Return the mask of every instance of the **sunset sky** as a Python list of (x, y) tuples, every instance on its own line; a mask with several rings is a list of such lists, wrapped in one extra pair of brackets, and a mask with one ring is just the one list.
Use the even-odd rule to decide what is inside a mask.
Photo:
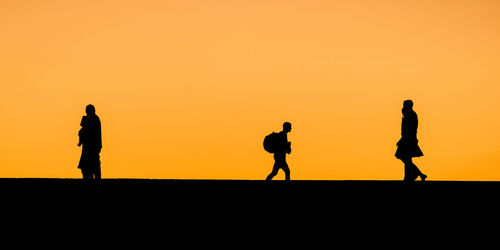
[[(393, 156), (400, 136), (402, 101), (412, 99), (420, 122), (418, 137), (424, 156), (414, 161), (430, 180), (500, 180), (500, 14), (500, 0), (255, 0), (251, 1), (137, 0), (95, 0), (77, 1), (55, 0), (0, 0), (0, 177), (81, 178), (77, 165), (82, 151), (77, 145), (79, 125), (87, 104), (94, 104), (102, 123), (103, 145), (101, 156), (103, 178), (264, 179), (272, 169), (273, 157), (262, 148), (264, 136), (274, 131), (279, 132), (284, 121), (292, 122), (292, 130), (288, 137), (292, 144), (292, 154), (287, 157), (293, 179), (362, 180), (398, 180), (403, 178), (403, 164)], [(284, 179), (281, 171), (275, 179)]]

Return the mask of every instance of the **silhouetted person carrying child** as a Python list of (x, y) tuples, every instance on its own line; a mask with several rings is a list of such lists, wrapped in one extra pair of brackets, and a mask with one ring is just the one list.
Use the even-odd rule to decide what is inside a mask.
[(101, 151), (102, 146), (101, 129), (101, 125), (99, 117), (95, 114), (95, 107), (92, 105), (86, 105), (86, 114), (88, 115), (82, 117), (81, 123), (81, 127), (82, 127), (78, 133), (79, 137), (79, 141), (78, 146), (82, 146), (82, 152), (78, 167), (81, 169), (83, 178), (85, 180), (90, 180), (94, 179), (99, 180), (101, 179), (100, 156), (99, 155)]
[(418, 145), (417, 134), (418, 122), (418, 118), (416, 113), (413, 109), (413, 103), (410, 99), (403, 102), (402, 114), (403, 114), (401, 129), (401, 138), (397, 144), (398, 147), (395, 156), (403, 162), (405, 171), (404, 181), (414, 181), (419, 176), (423, 182), (428, 177), (421, 172), (418, 168), (412, 161), (412, 157), (420, 157), (424, 155)]
[[(290, 179), (290, 171), (288, 165), (286, 161), (286, 154), (291, 154), (291, 143), (287, 140), (287, 135), (291, 130), (291, 123), (285, 122), (283, 125), (283, 130), (278, 133), (272, 133), (265, 139), (264, 146), (268, 152), (274, 153), (274, 158), (275, 162), (271, 173), (267, 176), (266, 180), (271, 180), (278, 172), (281, 168), (285, 173), (285, 178), (288, 182)], [(272, 144), (272, 149), (268, 150), (266, 143), (267, 138), (269, 138), (269, 142), (273, 142), (267, 144)]]

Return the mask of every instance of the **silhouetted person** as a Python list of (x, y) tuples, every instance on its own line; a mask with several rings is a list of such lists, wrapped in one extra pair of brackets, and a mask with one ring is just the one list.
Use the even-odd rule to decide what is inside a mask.
[(78, 134), (79, 136), (79, 141), (78, 146), (82, 146), (82, 152), (78, 168), (80, 168), (82, 172), (83, 180), (100, 180), (101, 178), (100, 157), (99, 155), (101, 151), (102, 146), (101, 129), (101, 125), (99, 117), (95, 114), (95, 107), (92, 105), (86, 105), (86, 114), (88, 115), (82, 117), (81, 124), (81, 128)]
[(418, 122), (418, 118), (416, 113), (413, 109), (413, 103), (410, 99), (403, 102), (402, 114), (403, 114), (401, 129), (401, 138), (397, 144), (398, 147), (395, 156), (403, 162), (405, 171), (404, 181), (413, 181), (419, 176), (423, 182), (428, 177), (421, 172), (418, 168), (412, 161), (412, 157), (420, 157), (424, 155), (418, 145), (417, 134)]
[(286, 154), (291, 154), (291, 143), (287, 140), (287, 135), (291, 130), (291, 123), (285, 122), (283, 125), (283, 130), (278, 133), (276, 147), (274, 151), (274, 158), (275, 162), (271, 173), (267, 176), (266, 180), (271, 180), (278, 172), (280, 168), (285, 172), (285, 178), (288, 182), (290, 179), (290, 171), (288, 165), (286, 161)]

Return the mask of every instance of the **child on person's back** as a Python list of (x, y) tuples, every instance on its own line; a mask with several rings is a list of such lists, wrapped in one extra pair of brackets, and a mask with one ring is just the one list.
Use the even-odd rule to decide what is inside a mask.
[(87, 116), (83, 116), (80, 124), (82, 128), (80, 129), (78, 133), (79, 139), (78, 146), (81, 146), (84, 142), (84, 136), (86, 128), (87, 118)]

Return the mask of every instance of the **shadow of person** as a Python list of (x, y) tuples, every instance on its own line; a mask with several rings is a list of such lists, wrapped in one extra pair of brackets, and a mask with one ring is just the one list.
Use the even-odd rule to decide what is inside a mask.
[(84, 180), (101, 180), (101, 169), (100, 154), (102, 146), (101, 125), (100, 118), (96, 114), (95, 107), (90, 104), (86, 106), (86, 114), (88, 115), (82, 117), (81, 124), (81, 128), (78, 133), (79, 137), (79, 141), (78, 146), (82, 146), (82, 152), (78, 167), (81, 171)]

